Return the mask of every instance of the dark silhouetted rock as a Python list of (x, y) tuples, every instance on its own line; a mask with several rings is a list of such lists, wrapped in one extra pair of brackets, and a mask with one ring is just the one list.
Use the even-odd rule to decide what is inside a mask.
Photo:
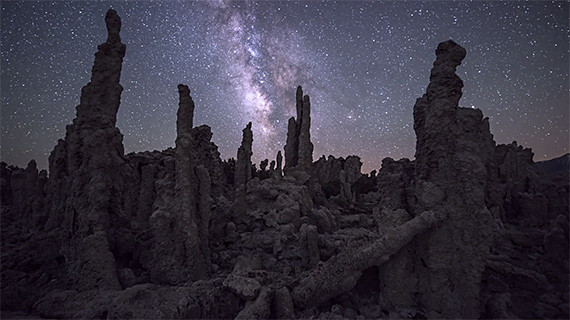
[[(426, 94), (415, 103), (414, 110), (414, 127), (417, 137), (413, 187), (414, 201), (410, 206), (413, 215), (428, 210), (439, 212), (449, 217), (437, 227), (419, 236), (417, 242), (399, 254), (412, 256), (409, 262), (416, 266), (415, 277), (401, 274), (400, 283), (393, 281), (386, 289), (386, 299), (396, 306), (416, 304), (409, 298), (415, 295), (417, 303), (424, 306), (428, 312), (428, 317), (441, 318), (455, 317), (474, 318), (479, 317), (479, 285), (494, 228), (493, 218), (486, 206), (486, 185), (488, 181), (488, 171), (494, 163), (494, 142), (489, 130), (488, 119), (484, 119), (480, 110), (457, 107), (462, 93), (463, 82), (454, 72), (467, 53), (463, 48), (451, 40), (439, 44), (436, 53), (437, 57), (432, 69)], [(396, 206), (408, 197), (405, 193), (394, 194), (396, 201), (387, 205)], [(406, 177), (398, 178), (406, 193), (407, 187)], [(386, 264), (386, 273), (393, 266)], [(400, 286), (402, 290), (391, 286)]]
[(212, 137), (212, 132), (210, 127), (206, 125), (201, 125), (192, 129), (192, 134), (194, 145), (193, 155), (196, 163), (201, 165), (206, 168), (211, 179), (211, 194), (213, 198), (229, 192), (228, 187), (233, 178), (229, 181), (224, 171), (224, 167), (217, 146), (211, 141)]
[[(210, 183), (208, 174), (204, 168), (198, 169), (200, 177), (196, 175), (196, 165), (194, 157), (194, 143), (192, 135), (194, 103), (190, 95), (190, 91), (186, 85), (179, 85), (179, 107), (177, 117), (177, 133), (175, 155), (174, 196), (170, 199), (165, 199), (159, 203), (151, 218), (151, 224), (155, 241), (152, 248), (153, 256), (151, 276), (153, 280), (160, 283), (177, 284), (206, 278), (210, 270), (208, 242), (209, 211), (209, 204), (203, 201), (209, 202)], [(199, 212), (205, 205), (208, 205), (208, 210)], [(165, 180), (166, 185), (172, 185), (172, 180)], [(200, 185), (205, 194), (199, 195)], [(205, 226), (206, 230), (201, 230)]]
[(276, 173), (278, 177), (281, 177), (282, 175), (282, 164), (283, 158), (281, 152), (282, 151), (278, 151), (276, 158)]
[(361, 243), (354, 243), (333, 258), (315, 268), (301, 280), (292, 293), (293, 300), (298, 307), (317, 306), (321, 303), (342, 293), (350, 291), (355, 286), (363, 271), (373, 266), (381, 265), (390, 259), (391, 255), (395, 253), (412, 240), (414, 236), (430, 228), (436, 223), (444, 220), (445, 216), (433, 212), (427, 211), (402, 225), (392, 230), (379, 240)]
[(311, 123), (310, 112), (310, 100), (308, 95), (303, 96), (301, 115), (298, 121), (300, 121), (299, 139), (298, 160), (298, 165), (305, 170), (309, 170), (313, 161), (313, 151), (314, 147), (310, 139), (310, 127)]
[(59, 233), (64, 243), (64, 250), (67, 264), (74, 276), (75, 285), (78, 290), (101, 289), (120, 289), (116, 271), (116, 262), (112, 251), (116, 240), (113, 227), (122, 223), (124, 182), (129, 170), (125, 161), (121, 134), (115, 126), (122, 88), (119, 83), (123, 59), (126, 49), (119, 36), (121, 21), (115, 10), (108, 10), (105, 20), (107, 25), (108, 35), (107, 41), (99, 46), (96, 54), (90, 83), (83, 87), (76, 117), (71, 125), (68, 125), (65, 139), (60, 141), (50, 156), (50, 178), (47, 185), (48, 197), (51, 206), (47, 223), (47, 229), (60, 229)]
[(251, 121), (243, 130), (242, 142), (237, 154), (237, 159), (235, 169), (235, 175), (234, 184), (236, 187), (236, 189), (241, 188), (246, 189), (247, 184), (252, 178), (252, 166), (251, 157), (253, 153), (252, 151), (253, 135), (251, 128), (252, 124)]
[(13, 199), (11, 183), (11, 176), (14, 170), (14, 167), (9, 167), (7, 163), (3, 162), (0, 162), (0, 203), (4, 206), (12, 206), (13, 202)]
[(311, 174), (321, 186), (324, 193), (327, 198), (334, 196), (338, 198), (337, 201), (348, 203), (353, 203), (356, 199), (356, 195), (351, 186), (356, 183), (362, 176), (361, 169), (362, 164), (358, 156), (350, 156), (345, 159), (341, 157), (338, 159), (330, 155), (327, 160), (323, 155), (320, 159), (313, 163), (312, 167)]
[(5, 197), (8, 198), (8, 203), (13, 204), (10, 212), (11, 216), (6, 216), (5, 224), (11, 221), (16, 222), (24, 227), (35, 229), (42, 227), (45, 223), (47, 217), (46, 216), (44, 201), (45, 195), (44, 186), (47, 181), (47, 172), (44, 170), (38, 172), (35, 160), (31, 160), (25, 169), (15, 168), (11, 170), (4, 168), (5, 186), (10, 189)]
[(297, 118), (290, 118), (288, 124), (287, 142), (285, 146), (285, 172), (289, 168), (293, 168), (299, 166), (302, 170), (306, 171), (310, 170), (313, 160), (312, 156), (314, 147), (310, 139), (310, 127), (311, 123), (310, 112), (310, 100), (308, 95), (303, 96), (303, 92), (301, 86), (297, 86), (296, 101)]

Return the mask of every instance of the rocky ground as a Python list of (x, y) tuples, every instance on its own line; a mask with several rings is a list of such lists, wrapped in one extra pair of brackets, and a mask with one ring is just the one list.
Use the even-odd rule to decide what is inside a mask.
[(452, 40), (439, 44), (426, 95), (418, 99), (413, 109), (417, 139), (415, 160), (385, 158), (379, 171), (362, 175), (359, 157), (313, 159), (313, 145), (310, 138), (310, 99), (299, 86), (296, 93), (297, 115), (289, 120), (285, 152), (256, 166), (251, 160), (253, 138), (252, 123), (246, 124), (236, 159), (221, 160), (208, 125), (193, 127), (194, 104), (189, 86), (179, 85), (176, 148), (159, 151), (124, 154), (121, 134), (115, 126), (122, 88), (119, 83), (125, 47), (120, 38), (121, 19), (112, 9), (106, 15), (108, 40), (98, 47), (90, 83), (83, 88), (76, 116), (49, 157), (49, 171), (39, 171), (33, 159), (25, 170), (2, 163), (1, 302), (2, 318), (158, 318), (179, 319), (198, 318), (281, 319), (302, 318), (337, 319), (418, 318), (568, 318), (569, 281), (568, 156), (546, 163), (534, 163), (532, 151), (516, 144), (496, 145), (481, 110), (458, 107), (464, 82), (454, 73), (467, 52)]

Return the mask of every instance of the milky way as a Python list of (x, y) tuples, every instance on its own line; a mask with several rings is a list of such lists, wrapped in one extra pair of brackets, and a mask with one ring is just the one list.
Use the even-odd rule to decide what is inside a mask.
[(228, 53), (225, 60), (221, 62), (223, 72), (221, 76), (229, 78), (229, 83), (225, 90), (231, 95), (242, 99), (237, 104), (243, 116), (242, 124), (246, 121), (251, 121), (255, 124), (256, 140), (257, 147), (266, 150), (272, 150), (271, 145), (276, 145), (274, 124), (269, 120), (275, 104), (270, 97), (269, 76), (267, 69), (264, 65), (268, 55), (263, 49), (268, 41), (262, 38), (261, 34), (256, 29), (256, 19), (246, 3), (242, 4), (246, 9), (235, 8), (228, 2), (212, 3), (213, 6), (219, 33), (217, 45), (224, 51)]
[(425, 92), (437, 44), (451, 38), (466, 48), (468, 55), (457, 72), (466, 84), (460, 106), (480, 108), (489, 119), (497, 143), (517, 142), (534, 150), (536, 160), (555, 157), (569, 151), (568, 116), (569, 91), (568, 87), (569, 5), (567, 1), (541, 2), (357, 1), (325, 2), (144, 1), (107, 2), (75, 1), (2, 1), (1, 30), (1, 160), (23, 167), (32, 157), (45, 169), (49, 153), (74, 117), (82, 86), (88, 83), (96, 47), (106, 39), (104, 13), (111, 7), (117, 10), (123, 21), (121, 36), (127, 47), (121, 82), (124, 88), (117, 125), (123, 134), (126, 151), (162, 150), (174, 146), (178, 83), (189, 84), (196, 105), (194, 123), (211, 127), (222, 158), (235, 157), (243, 129), (251, 120), (254, 134), (253, 160), (273, 159), (285, 143), (288, 118), (295, 115), (295, 89), (298, 84), (311, 96), (312, 114), (311, 136), (315, 147), (314, 157), (360, 155), (364, 163), (363, 171), (378, 169), (383, 157), (413, 158), (415, 145), (412, 111), (415, 100)]
[[(304, 54), (301, 41), (292, 37), (293, 31), (282, 25), (278, 25), (271, 30), (272, 25), (257, 21), (258, 4), (251, 2), (240, 2), (223, 1), (219, 2), (209, 2), (213, 19), (213, 28), (218, 31), (213, 46), (213, 51), (227, 53), (217, 62), (222, 72), (221, 76), (228, 79), (227, 85), (222, 89), (227, 96), (236, 97), (233, 102), (240, 111), (239, 124), (244, 125), (249, 121), (253, 122), (256, 150), (261, 150), (263, 157), (274, 157), (282, 147), (282, 130), (286, 123), (281, 120), (293, 111), (294, 102), (292, 98), (297, 85), (312, 79), (305, 71), (311, 59), (309, 54)], [(260, 30), (260, 24), (264, 24), (264, 29)]]

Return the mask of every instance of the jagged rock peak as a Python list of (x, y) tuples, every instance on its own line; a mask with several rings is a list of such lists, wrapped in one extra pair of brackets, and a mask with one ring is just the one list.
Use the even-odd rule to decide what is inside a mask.
[(276, 166), (277, 174), (280, 177), (282, 174), (282, 164), (283, 158), (281, 152), (282, 151), (278, 151), (276, 158), (276, 162), (277, 168)]
[(251, 157), (253, 153), (252, 151), (253, 135), (251, 128), (253, 123), (249, 122), (243, 130), (243, 136), (241, 145), (238, 150), (237, 155), (237, 160), (235, 170), (235, 179), (234, 179), (236, 188), (245, 187), (248, 181), (252, 180), (252, 166)]
[[(455, 123), (456, 112), (459, 106), (459, 101), (462, 95), (463, 81), (455, 73), (457, 66), (459, 66), (466, 55), (465, 49), (452, 40), (448, 40), (439, 44), (436, 50), (436, 59), (431, 70), (430, 77), (430, 82), (424, 95), (416, 101), (414, 108), (414, 129), (417, 135), (416, 150), (416, 158), (421, 157), (422, 153), (426, 152), (426, 141), (430, 139), (438, 140), (437, 136), (447, 136), (449, 130)], [(446, 156), (440, 152), (440, 156)], [(441, 143), (447, 143), (446, 140)]]
[(108, 37), (106, 42), (98, 46), (98, 50), (95, 55), (95, 60), (92, 70), (91, 81), (82, 90), (80, 104), (77, 108), (77, 119), (76, 123), (82, 125), (86, 123), (98, 127), (114, 127), (116, 122), (116, 116), (120, 103), (120, 99), (123, 88), (119, 83), (122, 68), (122, 64), (126, 51), (126, 46), (122, 43), (119, 35), (121, 24), (120, 18), (114, 10), (108, 10), (106, 17), (106, 21), (108, 33)]
[[(466, 50), (458, 44), (452, 40), (448, 40), (439, 44), (436, 50), (436, 59), (430, 74), (430, 83), (427, 90), (428, 99), (433, 100), (441, 98), (444, 99), (452, 98), (454, 102), (458, 102), (462, 94), (461, 90), (463, 86), (463, 82), (455, 73), (456, 69), (461, 63), (466, 56)], [(445, 90), (441, 90), (441, 88), (445, 88)]]
[(106, 14), (105, 20), (108, 32), (107, 44), (108, 43), (116, 43), (121, 41), (119, 34), (121, 29), (121, 20), (116, 11), (112, 9), (109, 9)]
[[(205, 243), (200, 235), (200, 229), (203, 225), (199, 210), (201, 201), (199, 193), (200, 185), (204, 190), (204, 185), (209, 178), (205, 172), (199, 171), (200, 177), (198, 177), (194, 151), (195, 144), (192, 134), (194, 105), (188, 86), (180, 84), (178, 88), (179, 94), (179, 108), (177, 114), (177, 133), (175, 155), (175, 204), (173, 208), (166, 206), (155, 211), (151, 217), (156, 239), (162, 241), (175, 243), (173, 250), (180, 253), (181, 257), (169, 257), (170, 248), (159, 245), (154, 248), (154, 256), (169, 256), (155, 272), (156, 278), (168, 283), (176, 283), (182, 281), (204, 279), (208, 273), (207, 262), (209, 258), (207, 250), (203, 250)], [(205, 219), (209, 219), (209, 215), (204, 211)], [(175, 225), (174, 229), (169, 229), (169, 225)], [(174, 233), (176, 241), (171, 241), (172, 237)], [(203, 194), (204, 198), (209, 190)]]
[(301, 87), (300, 84), (297, 88), (296, 93), (296, 101), (302, 101), (303, 95), (302, 85)]
[(242, 131), (243, 132), (242, 141), (242, 145), (246, 144), (250, 144), (253, 140), (253, 134), (251, 129), (252, 127), (252, 122), (249, 122), (246, 126)]
[[(297, 123), (294, 117), (291, 117), (288, 122), (287, 140), (286, 144), (284, 148), (285, 158), (285, 169), (292, 168), (296, 166), (298, 162), (298, 145), (299, 141), (298, 140)], [(300, 114), (300, 111), (297, 112)]]
[(189, 95), (190, 94), (190, 90), (188, 86), (183, 84), (179, 84), (177, 87), (181, 97), (185, 95)]
[(177, 134), (179, 135), (184, 134), (191, 135), (191, 131), (193, 127), (193, 115), (195, 106), (191, 96), (190, 95), (190, 88), (186, 85), (180, 84), (178, 85), (179, 99), (179, 108), (177, 114)]
[(123, 88), (120, 84), (120, 78), (126, 47), (120, 40), (120, 19), (115, 11), (110, 10), (105, 17), (108, 33), (107, 41), (98, 46), (92, 70), (91, 81), (82, 88), (80, 103), (77, 107), (77, 114), (72, 125), (67, 126), (65, 140), (60, 140), (49, 157), (50, 178), (46, 185), (48, 210), (47, 230), (56, 230), (71, 274), (77, 291), (90, 290), (95, 288), (116, 290), (121, 288), (118, 278), (116, 261), (112, 250), (125, 230), (123, 192), (125, 188), (125, 181), (130, 181), (130, 169), (124, 160), (123, 136), (116, 127), (116, 118)]
[(313, 162), (313, 151), (314, 147), (310, 139), (310, 127), (311, 123), (310, 112), (310, 100), (308, 95), (305, 95), (303, 98), (301, 118), (302, 119), (298, 120), (300, 129), (298, 130), (299, 134), (299, 141), (298, 158), (299, 166), (304, 169), (309, 169)]
[(313, 145), (310, 140), (310, 100), (308, 95), (303, 95), (303, 91), (301, 86), (298, 85), (296, 93), (296, 104), (297, 118), (290, 118), (288, 124), (287, 142), (285, 148), (285, 169), (292, 168), (299, 165), (302, 168), (308, 170), (312, 162)]
[[(427, 269), (418, 270), (419, 279), (424, 278), (421, 273), (430, 274), (425, 283), (428, 289), (422, 298), (429, 313), (428, 318), (474, 318), (480, 315), (480, 307), (478, 302), (480, 281), (493, 232), (493, 217), (487, 206), (486, 197), (496, 186), (495, 178), (492, 173), (497, 172), (495, 161), (495, 144), (489, 130), (488, 118), (483, 118), (482, 110), (459, 107), (463, 84), (462, 80), (454, 73), (466, 54), (465, 48), (450, 40), (438, 45), (427, 91), (414, 105), (414, 128), (417, 137), (414, 176), (415, 181), (414, 194), (417, 201), (412, 209), (415, 213), (430, 210), (448, 214), (448, 218), (436, 229), (432, 230), (419, 240), (415, 249), (419, 258), (424, 260)], [(402, 283), (409, 280), (398, 279), (393, 288), (402, 295)], [(441, 295), (443, 287), (452, 289), (453, 295)], [(412, 292), (407, 292), (400, 297), (390, 296), (393, 301), (408, 297)], [(469, 270), (469, 277), (465, 276), (464, 270)], [(462, 252), (460, 257), (456, 256), (458, 252)], [(410, 287), (417, 285), (410, 282)]]
[[(178, 85), (179, 95), (179, 107), (177, 113), (177, 127), (176, 150), (176, 175), (177, 191), (184, 193), (191, 193), (194, 186), (192, 182), (194, 179), (193, 175), (194, 165), (192, 156), (191, 156), (193, 144), (192, 134), (194, 105), (188, 86), (180, 84)], [(191, 196), (184, 196), (184, 201), (190, 200)]]
[(454, 41), (450, 39), (450, 40), (440, 43), (436, 49), (436, 60), (434, 64), (439, 64), (443, 62), (453, 66), (454, 68), (461, 64), (462, 60), (466, 57), (466, 50), (461, 46)]
[(296, 106), (297, 116), (296, 121), (299, 122), (302, 117), (302, 109), (303, 95), (303, 91), (301, 86), (300, 85), (297, 87), (296, 94)]

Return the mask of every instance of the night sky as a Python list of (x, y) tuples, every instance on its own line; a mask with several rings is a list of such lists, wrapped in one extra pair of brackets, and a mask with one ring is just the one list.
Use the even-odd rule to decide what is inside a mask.
[(120, 82), (124, 88), (117, 125), (124, 136), (125, 152), (161, 150), (174, 146), (178, 101), (177, 84), (188, 84), (196, 106), (193, 125), (208, 124), (223, 159), (236, 157), (243, 129), (249, 121), (253, 122), (255, 164), (266, 158), (272, 159), (285, 145), (288, 118), (295, 115), (295, 89), (299, 84), (311, 98), (312, 114), (311, 138), (315, 146), (314, 159), (330, 154), (337, 156), (359, 155), (364, 163), (363, 172), (379, 168), (383, 157), (413, 158), (415, 147), (412, 112), (415, 100), (425, 92), (438, 43), (451, 38), (467, 49), (467, 56), (457, 72), (466, 84), (460, 106), (480, 108), (489, 119), (497, 143), (517, 142), (534, 150), (535, 161), (557, 157), (569, 151), (569, 1), (537, 2), (472, 1), (410, 2), (381, 1), (295, 2), (285, 1), (242, 2), (140, 1), (113, 2), (72, 1), (1, 1), (1, 161), (24, 167), (30, 159), (36, 159), (40, 168), (47, 168), (47, 159), (57, 140), (65, 136), (65, 126), (74, 119), (82, 87), (88, 83), (97, 45), (104, 42), (107, 35), (104, 18), (107, 9), (114, 8), (122, 18), (121, 39), (128, 46)]

